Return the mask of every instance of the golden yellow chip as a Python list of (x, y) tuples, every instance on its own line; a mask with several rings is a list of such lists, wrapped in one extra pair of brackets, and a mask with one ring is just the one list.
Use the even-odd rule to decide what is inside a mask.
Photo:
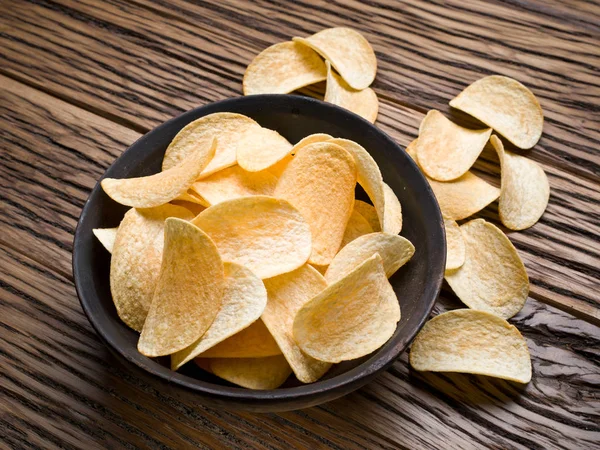
[(360, 90), (356, 90), (352, 88), (338, 75), (333, 71), (328, 60), (327, 63), (327, 84), (324, 101), (337, 105), (359, 115), (373, 124), (377, 117), (379, 105), (377, 95), (371, 88), (367, 88)]
[(464, 224), (460, 227), (466, 246), (466, 255), (464, 264), (456, 270), (446, 272), (445, 278), (452, 289), (462, 302), (471, 308), (492, 313), (504, 318), (510, 318), (520, 311), (525, 303), (529, 290), (529, 280), (524, 266), (515, 248), (502, 231), (492, 224), (482, 219), (477, 219)]
[(259, 319), (246, 328), (202, 353), (199, 357), (202, 358), (258, 358), (283, 354), (281, 350), (262, 320)]
[(364, 217), (355, 209), (353, 210), (345, 230), (340, 249), (344, 248), (347, 244), (353, 241), (357, 238), (366, 234), (372, 233), (373, 229)]
[(360, 200), (355, 200), (354, 209), (362, 215), (367, 221), (375, 233), (381, 231), (381, 226), (377, 212), (374, 206), (370, 204)]
[(215, 375), (232, 383), (249, 389), (264, 390), (276, 389), (284, 383), (292, 372), (289, 364), (283, 356), (278, 355), (261, 358), (217, 358), (206, 360), (210, 371)]
[(323, 30), (307, 38), (293, 38), (294, 41), (300, 42), (312, 48), (331, 63), (331, 64), (346, 82), (353, 88), (359, 90), (369, 87), (375, 78), (377, 67), (377, 62), (375, 54), (369, 42), (358, 32), (349, 28), (338, 27)]
[(428, 177), (440, 181), (448, 181), (456, 179), (466, 173), (474, 163), (482, 151), (492, 132), (490, 128), (478, 130), (467, 129), (453, 123), (437, 110), (430, 110), (422, 121), (419, 132), (419, 137), (416, 145), (419, 165)]
[(514, 230), (523, 230), (535, 224), (543, 214), (549, 202), (550, 189), (548, 179), (543, 169), (537, 163), (517, 154), (504, 150), (503, 144), (495, 134), (491, 139), (492, 144), (498, 154), (501, 165), (501, 190), (499, 202), (499, 213), (502, 223), (508, 228)]
[(198, 142), (190, 152), (188, 156), (177, 165), (167, 170), (150, 176), (126, 179), (118, 179), (106, 178), (101, 181), (101, 186), (109, 197), (121, 204), (137, 208), (149, 208), (159, 206), (175, 199), (186, 192), (198, 177), (215, 154), (216, 140), (209, 138)]
[(328, 141), (310, 144), (300, 148), (278, 181), (274, 195), (288, 201), (299, 210), (310, 226), (312, 237), (312, 251), (309, 262), (320, 265), (327, 265), (335, 255), (340, 247), (346, 226), (352, 212), (356, 179), (356, 168), (353, 156), (343, 148)]
[(224, 260), (245, 266), (260, 278), (267, 278), (291, 271), (303, 265), (311, 255), (311, 234), (309, 225), (298, 210), (285, 200), (264, 196), (253, 196), (240, 198), (223, 202), (208, 208), (193, 219), (193, 223), (207, 233), (216, 244)]
[[(362, 186), (374, 205), (381, 223), (385, 223), (384, 215), (385, 207), (385, 199), (384, 184), (381, 173), (377, 164), (368, 152), (361, 146), (353, 141), (345, 139), (333, 139), (327, 142), (329, 142), (340, 146), (349, 152), (354, 158), (357, 170), (357, 181)], [(400, 231), (395, 231), (396, 225), (390, 232), (396, 234)], [(384, 226), (384, 231), (387, 231)]]
[(385, 183), (383, 183), (384, 199), (384, 218), (382, 230), (387, 233), (394, 234), (400, 233), (402, 226), (402, 211), (400, 202), (393, 190)]
[(527, 384), (531, 379), (532, 372), (530, 356), (526, 341), (516, 328), (503, 319), (489, 313), (466, 309), (458, 309), (441, 314), (426, 323), (413, 342), (410, 353), (410, 364), (415, 370), (422, 371), (453, 372), (470, 373), (500, 378)]
[(461, 231), (456, 221), (449, 219), (444, 219), (444, 224), (446, 236), (447, 252), (445, 270), (453, 270), (459, 268), (464, 264), (466, 253), (466, 249), (464, 239)]
[(118, 227), (113, 228), (101, 228), (93, 229), (93, 233), (100, 242), (108, 252), (112, 254), (113, 248), (117, 233)]
[(205, 209), (202, 205), (195, 203), (185, 201), (175, 200), (170, 202), (170, 204), (183, 207), (187, 209), (195, 216), (197, 215)]
[(495, 75), (482, 78), (469, 86), (450, 102), (450, 106), (466, 112), (492, 128), (519, 148), (528, 149), (534, 146), (541, 137), (544, 119), (542, 110), (537, 99), (530, 90), (516, 80), (504, 76)]
[(265, 195), (269, 196), (273, 194), (277, 180), (275, 176), (267, 171), (255, 172), (248, 172), (236, 165), (222, 170), (202, 179), (197, 181), (192, 185), (191, 190), (206, 201), (207, 206), (242, 197), (258, 195)]
[(379, 254), (383, 262), (383, 266), (387, 277), (390, 277), (413, 256), (415, 249), (411, 242), (401, 236), (380, 232), (376, 232), (359, 237), (347, 245), (338, 253), (329, 266), (325, 274), (325, 278), (328, 284), (331, 284), (347, 275), (366, 260), (370, 258), (375, 254)]
[(208, 202), (203, 198), (191, 189), (188, 190), (188, 191), (178, 196), (174, 201), (183, 201), (200, 205), (206, 207), (210, 206)]
[(189, 222), (175, 218), (169, 218), (165, 221), (164, 236), (164, 250), (160, 272), (151, 305), (138, 342), (138, 351), (144, 355), (154, 357), (172, 354), (189, 346), (202, 336), (210, 327), (221, 307), (224, 289), (224, 266), (215, 244), (203, 231)]
[(221, 308), (209, 328), (199, 339), (189, 346), (171, 355), (171, 369), (177, 370), (189, 361), (216, 345), (246, 328), (259, 319), (266, 305), (267, 295), (263, 282), (248, 269), (242, 266), (232, 263), (224, 263), (225, 275), (223, 297)]
[(327, 287), (326, 281), (318, 271), (309, 265), (305, 265), (295, 271), (265, 280), (264, 281), (268, 295), (267, 305), (263, 314), (262, 319), (278, 344), (283, 354), (292, 368), (296, 376), (301, 382), (308, 383), (316, 381), (325, 374), (331, 365), (327, 363), (316, 360), (302, 352), (294, 340), (293, 331), (293, 324), (297, 311), (307, 302)]
[(192, 220), (193, 216), (186, 208), (178, 206), (168, 204), (149, 209), (132, 209), (127, 212), (119, 226), (113, 247), (110, 270), (110, 287), (113, 300), (119, 316), (123, 322), (136, 331), (141, 331), (151, 304), (161, 266), (162, 255), (164, 242), (164, 232), (165, 220), (169, 217), (177, 217), (188, 220)]
[(325, 80), (327, 75), (325, 65), (323, 61), (316, 52), (309, 47), (293, 41), (289, 41), (272, 45), (258, 54), (246, 69), (243, 80), (243, 89), (244, 95), (263, 94), (285, 94), (308, 85)]
[(237, 162), (245, 171), (256, 172), (264, 170), (272, 166), (285, 158), (292, 151), (292, 146), (285, 138), (275, 131), (260, 127), (260, 131), (252, 130), (247, 131), (242, 137), (238, 143), (237, 150)]
[(370, 354), (386, 343), (396, 330), (396, 325), (400, 318), (400, 309), (397, 297), (386, 276), (380, 255), (375, 253), (343, 278), (330, 285), (301, 308), (294, 319), (293, 336), (300, 349), (317, 360), (333, 363), (354, 359)]

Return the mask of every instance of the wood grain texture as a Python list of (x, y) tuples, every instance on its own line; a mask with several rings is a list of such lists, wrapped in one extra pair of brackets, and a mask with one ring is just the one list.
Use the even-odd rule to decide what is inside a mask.
[[(533, 229), (509, 234), (523, 258), (532, 280), (532, 296), (595, 319), (600, 301), (600, 235), (598, 130), (600, 95), (597, 78), (600, 11), (598, 4), (525, 1), (418, 3), (380, 1), (362, 2), (190, 2), (179, 0), (81, 2), (42, 0), (16, 2), (0, 0), (0, 74), (0, 112), (2, 150), (0, 154), (0, 399), (0, 448), (440, 448), (441, 444), (455, 448), (600, 448), (600, 328), (531, 298), (513, 323), (523, 332), (532, 354), (534, 378), (527, 386), (472, 375), (422, 374), (410, 371), (405, 354), (388, 372), (361, 390), (323, 406), (282, 414), (243, 414), (207, 409), (190, 399), (181, 402), (140, 381), (123, 370), (98, 339), (80, 309), (72, 284), (70, 256), (74, 225), (90, 190), (107, 166), (143, 132), (170, 117), (195, 106), (241, 93), (241, 76), (249, 60), (267, 45), (334, 25), (350, 25), (363, 31), (375, 46), (381, 66), (374, 86), (382, 101), (378, 125), (404, 146), (416, 136), (419, 122), (428, 108), (436, 107), (460, 121), (468, 119), (449, 110), (446, 102), (469, 82), (485, 74), (498, 72), (517, 77), (536, 92), (547, 114), (544, 138), (529, 155), (545, 167), (553, 190), (550, 205), (542, 220)], [(497, 184), (498, 169), (494, 154), (485, 152), (476, 169), (478, 173)], [(461, 306), (446, 289), (436, 307), (436, 313)], [(493, 206), (481, 214), (489, 220), (498, 220)]]
[[(181, 2), (168, 14), (118, 0), (104, 3), (87, 1), (58, 3), (42, 1), (16, 8), (4, 20), (9, 23), (11, 36), (5, 35), (6, 65), (9, 71), (20, 71), (20, 77), (65, 99), (91, 105), (91, 110), (113, 120), (116, 114), (122, 124), (143, 132), (163, 120), (199, 104), (239, 94), (244, 67), (262, 47), (282, 39), (280, 28), (268, 23), (262, 25), (251, 21), (232, 30), (216, 24), (234, 7), (204, 5), (206, 15), (194, 25), (170, 16), (174, 12), (180, 16), (187, 11), (188, 18), (200, 14), (196, 6)], [(600, 253), (600, 245), (595, 238), (600, 222), (600, 216), (595, 205), (600, 198), (598, 181), (580, 173), (580, 163), (542, 158), (541, 162), (550, 176), (552, 195), (550, 207), (539, 224), (530, 230), (511, 234), (511, 238), (522, 252), (533, 282), (532, 296), (599, 321), (600, 291), (593, 286), (600, 273), (596, 262)], [(404, 146), (415, 137), (424, 112), (420, 106), (402, 107), (403, 98), (387, 97), (383, 88), (377, 92), (383, 94), (378, 125)], [(536, 160), (545, 151), (540, 144), (529, 154)], [(307, 31), (291, 27), (290, 35)], [(48, 38), (41, 32), (40, 28), (53, 31)], [(71, 66), (67, 75), (62, 68), (67, 63)], [(279, 7), (271, 5), (275, 15)], [(488, 217), (498, 218), (493, 212)], [(247, 34), (239, 35), (241, 28)], [(387, 73), (383, 67), (379, 74)], [(303, 26), (315, 26), (309, 22)]]

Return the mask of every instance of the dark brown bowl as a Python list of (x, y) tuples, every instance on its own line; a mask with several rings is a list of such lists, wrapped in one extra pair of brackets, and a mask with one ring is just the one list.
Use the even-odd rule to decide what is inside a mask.
[(404, 220), (402, 234), (415, 245), (416, 251), (411, 261), (401, 268), (390, 280), (401, 304), (402, 318), (392, 338), (380, 349), (368, 356), (336, 365), (319, 381), (304, 386), (292, 377), (280, 388), (268, 391), (257, 391), (236, 387), (201, 370), (192, 361), (177, 372), (173, 372), (163, 361), (150, 359), (137, 352), (138, 334), (126, 326), (118, 317), (111, 298), (109, 283), (110, 256), (93, 235), (92, 228), (117, 227), (127, 208), (117, 204), (104, 193), (98, 183), (94, 188), (82, 211), (74, 238), (73, 269), (76, 288), (83, 309), (95, 330), (118, 359), (140, 377), (173, 395), (197, 398), (199, 403), (209, 406), (262, 412), (291, 410), (320, 404), (342, 396), (364, 385), (392, 364), (403, 352), (427, 319), (438, 295), (444, 272), (446, 248), (442, 216), (432, 191), (415, 164), (403, 149), (378, 128), (356, 115), (336, 106), (306, 97), (287, 95), (257, 95), (226, 100), (194, 109), (159, 126), (139, 139), (117, 159), (105, 173), (104, 177), (124, 178), (149, 175), (160, 171), (164, 151), (180, 129), (197, 118), (216, 112), (235, 112), (249, 116), (265, 127), (276, 130), (293, 143), (310, 134), (323, 133), (356, 141), (367, 149), (379, 165), (384, 179), (396, 193), (402, 205)]

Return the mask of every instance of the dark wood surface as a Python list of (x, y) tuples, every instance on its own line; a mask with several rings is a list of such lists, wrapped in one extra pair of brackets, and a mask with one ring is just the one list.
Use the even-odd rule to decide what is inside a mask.
[[(593, 2), (528, 1), (482, 2), (357, 2), (261, 2), (161, 0), (0, 1), (0, 108), (1, 112), (0, 217), (0, 445), (9, 448), (448, 448), (599, 448), (600, 436), (600, 242), (600, 6)], [(485, 74), (500, 73), (517, 78), (531, 88), (541, 101), (546, 118), (543, 138), (528, 156), (542, 164), (550, 179), (551, 202), (541, 221), (529, 230), (509, 234), (523, 258), (532, 282), (531, 295), (524, 310), (511, 321), (524, 333), (532, 354), (534, 378), (526, 387), (478, 376), (415, 373), (409, 369), (406, 354), (379, 379), (345, 398), (314, 408), (289, 413), (256, 415), (207, 409), (190, 399), (183, 403), (136, 379), (119, 367), (94, 333), (81, 310), (73, 288), (70, 257), (74, 226), (90, 189), (109, 164), (142, 133), (173, 116), (198, 105), (241, 94), (242, 73), (253, 56), (270, 44), (341, 24), (363, 31), (377, 52), (379, 69), (374, 88), (382, 101), (378, 125), (404, 146), (415, 138), (420, 120), (431, 107), (450, 114), (448, 101), (466, 85)], [(497, 182), (497, 162), (486, 154), (477, 166), (480, 173)], [(443, 290), (436, 312), (461, 305), (449, 291)], [(497, 220), (494, 206), (482, 212), (490, 220)]]

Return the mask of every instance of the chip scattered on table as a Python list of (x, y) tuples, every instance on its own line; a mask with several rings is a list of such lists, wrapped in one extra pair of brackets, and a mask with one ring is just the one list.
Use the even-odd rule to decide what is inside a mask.
[(463, 265), (466, 257), (466, 248), (463, 236), (459, 226), (456, 221), (449, 219), (444, 219), (444, 224), (446, 236), (447, 253), (445, 270), (452, 270), (457, 269)]

